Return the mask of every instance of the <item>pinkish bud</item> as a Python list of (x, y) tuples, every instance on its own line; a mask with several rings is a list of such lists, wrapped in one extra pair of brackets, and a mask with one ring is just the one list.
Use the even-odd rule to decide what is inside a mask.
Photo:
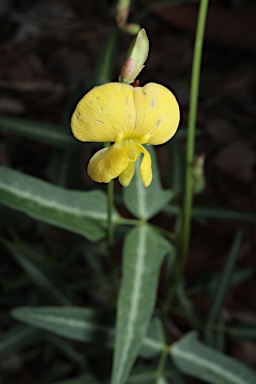
[(130, 79), (133, 79), (134, 75), (134, 74), (136, 71), (136, 67), (134, 61), (131, 57), (129, 57), (124, 64), (121, 70), (121, 72), (119, 78), (119, 82), (125, 83), (127, 84), (131, 83)]
[(133, 82), (139, 74), (144, 67), (144, 64), (148, 56), (149, 48), (149, 42), (145, 30), (141, 29), (137, 36), (133, 41), (128, 51), (128, 57), (123, 66), (119, 77), (119, 81), (123, 83), (129, 84)]

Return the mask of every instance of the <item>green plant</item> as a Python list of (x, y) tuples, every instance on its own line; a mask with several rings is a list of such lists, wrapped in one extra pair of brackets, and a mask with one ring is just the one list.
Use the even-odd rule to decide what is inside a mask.
[[(140, 176), (141, 160), (136, 152), (135, 175), (129, 179), (130, 185), (114, 193), (114, 181), (109, 182), (106, 193), (99, 188), (86, 191), (71, 190), (65, 187), (71, 156), (81, 150), (81, 145), (71, 137), (67, 127), (32, 122), (33, 134), (28, 128), (28, 122), (21, 119), (0, 118), (1, 127), (13, 132), (53, 146), (59, 155), (57, 165), (51, 168), (56, 182), (52, 184), (5, 167), (0, 167), (0, 198), (3, 221), (7, 226), (0, 240), (6, 255), (12, 255), (14, 268), (20, 267), (25, 274), (18, 269), (14, 276), (4, 282), (2, 300), (11, 310), (11, 317), (26, 325), (13, 324), (0, 340), (0, 355), (5, 356), (21, 349), (26, 353), (28, 346), (42, 359), (39, 370), (43, 375), (37, 378), (39, 383), (70, 384), (86, 384), (109, 383), (113, 384), (186, 383), (184, 373), (207, 383), (220, 384), (255, 384), (256, 375), (249, 367), (226, 355), (221, 350), (222, 339), (227, 335), (255, 340), (255, 327), (233, 327), (225, 324), (221, 312), (222, 305), (229, 288), (251, 275), (249, 270), (236, 270), (235, 265), (242, 244), (243, 234), (241, 230), (236, 233), (218, 284), (214, 275), (208, 282), (207, 291), (212, 299), (212, 305), (207, 319), (202, 319), (196, 312), (187, 292), (184, 277), (190, 241), (190, 225), (192, 217), (202, 217), (206, 219), (214, 215), (220, 219), (230, 217), (236, 220), (256, 221), (256, 216), (243, 213), (208, 208), (192, 207), (195, 131), (202, 48), (208, 0), (201, 0), (194, 54), (187, 137), (185, 194), (183, 205), (175, 204), (173, 189), (163, 189), (160, 179), (157, 160), (153, 147), (148, 147), (152, 161), (153, 179), (149, 186), (145, 187)], [(117, 35), (114, 31), (107, 39), (95, 75), (94, 85), (111, 82), (112, 64)], [(43, 241), (42, 233), (45, 225), (61, 228), (70, 236), (70, 244), (55, 249), (53, 245)], [(170, 344), (170, 314), (186, 321), (188, 332)], [(173, 232), (151, 220), (161, 213), (167, 217), (172, 215), (177, 227)], [(163, 265), (163, 294), (157, 297), (160, 270)], [(20, 234), (25, 226), (35, 238), (23, 239)], [(113, 366), (110, 380), (109, 348), (114, 350)], [(57, 364), (51, 363), (56, 349), (62, 355)], [(127, 218), (120, 214), (124, 208), (134, 218)], [(2, 318), (10, 319), (7, 311), (2, 311)], [(21, 228), (14, 225), (17, 217), (22, 224)], [(44, 353), (39, 352), (39, 347), (44, 346)], [(102, 301), (101, 309), (95, 308)], [(33, 229), (36, 221), (41, 222)], [(122, 252), (119, 244), (122, 239)]]

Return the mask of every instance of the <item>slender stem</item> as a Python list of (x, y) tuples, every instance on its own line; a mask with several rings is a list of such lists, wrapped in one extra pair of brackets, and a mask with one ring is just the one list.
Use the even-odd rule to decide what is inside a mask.
[(131, 0), (118, 0), (117, 7), (117, 18), (118, 24), (125, 24), (127, 20), (129, 13), (130, 8)]
[(163, 350), (160, 359), (158, 367), (156, 373), (156, 378), (158, 382), (161, 378), (162, 378), (164, 374), (164, 370), (167, 357), (167, 356), (169, 352), (169, 347), (165, 346), (164, 345)]
[(191, 217), (193, 193), (193, 169), (196, 123), (200, 74), (202, 51), (204, 37), (205, 25), (209, 0), (201, 0), (200, 5), (195, 42), (194, 49), (191, 80), (190, 97), (190, 104), (188, 120), (188, 135), (186, 159), (185, 193), (182, 217), (178, 215), (177, 223), (181, 228), (177, 237), (178, 243), (175, 264), (172, 271), (171, 270), (170, 280), (162, 310), (166, 313), (169, 309), (178, 285), (184, 271), (186, 265), (188, 252), (189, 248), (191, 227)]
[(186, 264), (190, 241), (191, 223), (191, 215), (193, 195), (193, 167), (194, 155), (195, 139), (196, 123), (198, 99), (200, 75), (201, 61), (205, 27), (208, 5), (208, 0), (201, 0), (200, 4), (196, 35), (194, 49), (191, 84), (190, 95), (190, 103), (188, 119), (188, 139), (187, 144), (186, 165), (185, 188), (185, 192), (183, 212), (183, 223), (180, 241), (181, 263), (181, 275), (183, 272)]

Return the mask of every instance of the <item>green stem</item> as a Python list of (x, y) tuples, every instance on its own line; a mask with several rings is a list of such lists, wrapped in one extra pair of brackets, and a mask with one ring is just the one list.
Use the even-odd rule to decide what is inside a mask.
[(191, 223), (191, 215), (193, 195), (193, 169), (194, 155), (195, 139), (196, 123), (198, 99), (200, 75), (201, 61), (205, 27), (208, 5), (208, 0), (201, 0), (200, 4), (196, 35), (194, 49), (191, 84), (190, 95), (190, 105), (188, 119), (188, 139), (187, 144), (186, 165), (185, 188), (185, 192), (183, 212), (183, 222), (180, 242), (181, 264), (181, 269), (180, 273), (182, 274), (186, 265), (190, 241)]
[(116, 15), (117, 23), (120, 26), (126, 24), (128, 17), (130, 8), (131, 0), (119, 0), (117, 4), (117, 17)]
[(169, 352), (169, 347), (165, 346), (164, 345), (163, 350), (160, 359), (158, 367), (156, 373), (156, 378), (158, 382), (161, 378), (162, 378), (164, 374), (164, 370), (167, 357), (167, 356)]
[(200, 5), (195, 42), (194, 49), (192, 71), (190, 95), (190, 104), (188, 120), (188, 135), (186, 159), (185, 193), (182, 217), (178, 216), (178, 222), (181, 218), (181, 229), (178, 238), (178, 248), (173, 271), (171, 271), (170, 280), (162, 310), (166, 313), (169, 309), (177, 288), (177, 287), (182, 276), (186, 265), (190, 241), (191, 223), (191, 217), (193, 194), (193, 170), (194, 154), (195, 140), (196, 122), (200, 73), (201, 61), (205, 27), (208, 5), (208, 0), (201, 0)]

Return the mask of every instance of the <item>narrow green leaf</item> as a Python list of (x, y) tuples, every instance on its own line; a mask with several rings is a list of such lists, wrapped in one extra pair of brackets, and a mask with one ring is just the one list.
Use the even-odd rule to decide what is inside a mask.
[(47, 369), (42, 369), (39, 380), (38, 378), (37, 380), (37, 384), (48, 384), (48, 383), (53, 381), (58, 380), (63, 377), (67, 377), (67, 375), (71, 372), (73, 368), (73, 364), (62, 361), (58, 361), (53, 360), (53, 362), (49, 365), (48, 363)]
[(170, 352), (172, 358), (175, 364), (181, 372), (187, 374), (204, 381), (207, 383), (218, 384), (256, 384), (256, 374), (246, 366), (240, 362), (208, 347), (199, 342), (197, 339), (196, 333), (191, 332), (172, 345)]
[[(62, 188), (10, 169), (4, 167), (0, 167), (0, 203), (22, 212), (34, 218), (59, 227), (79, 234), (86, 237), (91, 241), (95, 241), (105, 236), (105, 232), (107, 217), (107, 205), (106, 196), (103, 192), (96, 190), (88, 192), (72, 191)], [(118, 214), (114, 210), (113, 220), (117, 220)]]
[[(77, 340), (100, 344), (106, 347), (113, 347), (114, 333), (113, 321), (103, 313), (98, 311), (84, 308), (68, 307), (51, 307), (39, 307), (35, 308), (31, 307), (20, 307), (12, 310), (11, 315), (16, 319), (30, 325), (53, 332), (57, 335)], [(143, 340), (143, 347), (142, 355), (145, 355), (145, 348), (148, 355), (152, 356), (162, 351), (163, 345), (161, 340), (158, 341), (154, 333), (153, 337), (150, 333)]]
[[(188, 291), (189, 295), (196, 292), (208, 297), (213, 297), (216, 291), (219, 284), (219, 282), (220, 276), (219, 278), (220, 273), (215, 273), (211, 275), (204, 275), (201, 281), (199, 280), (195, 286), (191, 287)], [(251, 268), (240, 268), (235, 270), (234, 270), (231, 276), (230, 277), (230, 282), (229, 284), (230, 288), (236, 287), (238, 285), (247, 280), (253, 276), (254, 272)]]
[(74, 139), (71, 133), (71, 129), (68, 130), (63, 127), (54, 125), (53, 124), (19, 118), (5, 117), (0, 117), (0, 130), (19, 135), (28, 139), (33, 139), (40, 142), (56, 147), (66, 147), (70, 148), (70, 145), (74, 147), (78, 145), (78, 141)]
[(67, 183), (68, 173), (70, 166), (71, 156), (73, 156), (73, 152), (69, 150), (64, 151), (62, 150), (58, 150), (56, 149), (51, 155), (50, 159), (49, 160), (47, 168), (45, 173), (49, 181), (54, 183), (56, 185), (63, 187), (65, 187)]
[(219, 314), (222, 305), (225, 298), (226, 293), (229, 287), (230, 278), (236, 262), (241, 246), (242, 238), (243, 233), (240, 230), (236, 235), (231, 249), (227, 258), (227, 260), (220, 278), (216, 293), (215, 293), (213, 301), (206, 323), (206, 328), (216, 320)]
[[(224, 208), (217, 207), (199, 206), (194, 206), (192, 209), (192, 216), (196, 218), (218, 219), (229, 220), (241, 221), (248, 222), (256, 222), (256, 215), (251, 213), (236, 211), (232, 210), (228, 210)], [(179, 214), (180, 210), (179, 206), (174, 205), (170, 205), (167, 207), (165, 207), (164, 211), (172, 215), (176, 215)]]
[[(215, 333), (214, 345), (213, 345), (215, 349), (221, 352), (222, 352), (225, 350), (226, 340), (226, 334), (220, 330)], [(225, 319), (222, 317), (224, 316), (219, 316), (216, 323), (215, 322), (216, 327), (220, 329), (225, 327)]]
[(125, 382), (137, 356), (147, 329), (154, 306), (156, 294), (159, 270), (164, 256), (170, 249), (170, 244), (162, 237), (156, 233), (146, 225), (141, 225), (131, 230), (128, 234), (125, 239), (123, 255), (123, 271), (122, 282), (118, 300), (114, 364), (112, 375), (111, 384), (121, 384)]
[(136, 217), (147, 220), (154, 216), (166, 206), (172, 198), (174, 194), (172, 190), (164, 190), (161, 185), (159, 175), (157, 162), (153, 146), (149, 146), (145, 149), (147, 149), (150, 153), (152, 160), (153, 179), (151, 183), (148, 187), (144, 187), (141, 179), (140, 172), (140, 160), (137, 161), (136, 167), (135, 174), (129, 186), (123, 189), (123, 197), (124, 203), (128, 210)]
[(75, 350), (69, 342), (58, 336), (51, 334), (46, 334), (46, 338), (50, 341), (48, 342), (52, 344), (56, 347), (68, 358), (76, 362), (80, 363), (84, 362), (84, 356)]
[(31, 257), (28, 256), (23, 252), (18, 251), (15, 245), (10, 242), (4, 242), (5, 245), (16, 260), (35, 284), (49, 295), (49, 297), (53, 297), (59, 303), (63, 305), (69, 305), (70, 303), (67, 297), (58, 285), (57, 282), (59, 279), (53, 272), (48, 270), (46, 267), (39, 263), (34, 261)]
[(14, 352), (16, 352), (20, 349), (36, 343), (42, 339), (42, 337), (40, 333), (37, 329), (30, 327), (18, 325), (12, 328), (4, 334), (0, 336), (0, 356), (5, 356)]
[(249, 323), (247, 324), (243, 323), (243, 324), (236, 326), (228, 327), (224, 328), (227, 333), (232, 336), (236, 339), (240, 341), (256, 341), (256, 324), (253, 324), (255, 325)]
[(105, 314), (90, 309), (71, 307), (40, 307), (36, 308), (30, 307), (21, 307), (15, 309), (11, 312), (12, 316), (16, 319), (26, 323), (52, 332), (58, 335), (81, 341), (94, 342), (100, 342), (106, 346), (111, 346), (113, 343), (114, 330), (112, 326), (112, 321), (108, 320)]
[(216, 219), (237, 220), (242, 221), (255, 222), (256, 220), (256, 215), (251, 213), (235, 211), (222, 208), (214, 207), (200, 206), (202, 207), (193, 207), (192, 212), (193, 217)]
[(113, 73), (116, 54), (117, 36), (118, 30), (117, 28), (113, 28), (108, 35), (103, 43), (103, 45), (99, 56), (96, 65), (94, 72), (92, 76), (92, 81), (90, 82), (90, 86), (99, 85), (107, 83), (111, 81), (113, 77)]

